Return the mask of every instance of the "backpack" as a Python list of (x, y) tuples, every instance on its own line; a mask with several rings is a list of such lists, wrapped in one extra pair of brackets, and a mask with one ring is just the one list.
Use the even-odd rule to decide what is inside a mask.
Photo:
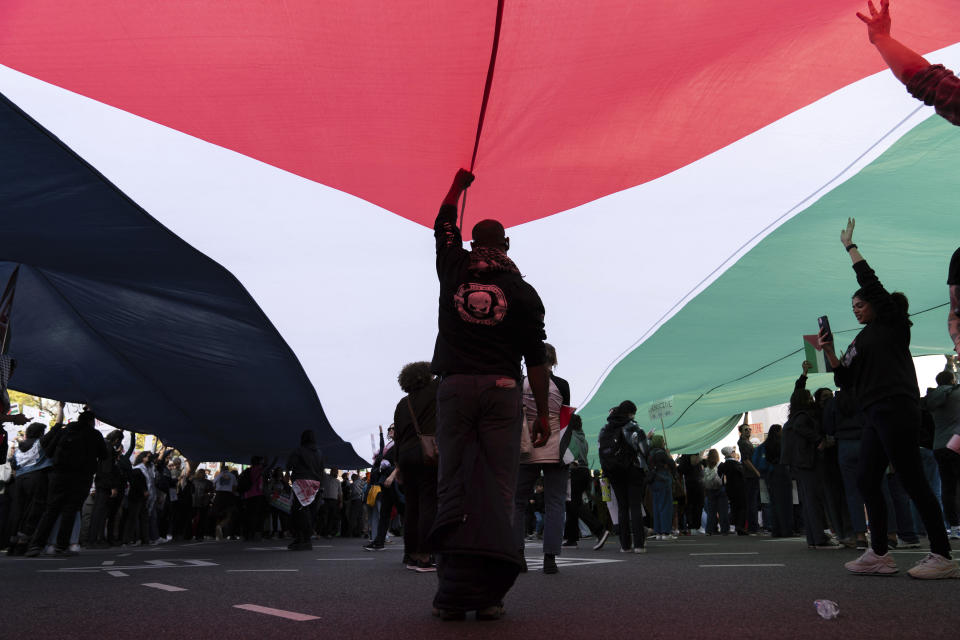
[(668, 467), (664, 465), (655, 463), (654, 458), (659, 456), (661, 452), (666, 456), (666, 451), (662, 448), (656, 447), (658, 448), (652, 448), (648, 453), (646, 457), (647, 463), (649, 467), (653, 472), (664, 471), (668, 470)]
[(722, 488), (722, 482), (718, 474), (716, 467), (712, 467), (706, 466), (704, 469), (703, 483), (706, 490), (716, 490)]
[(754, 451), (751, 461), (753, 465), (761, 474), (769, 472), (771, 468), (771, 466), (767, 460), (766, 451), (766, 443), (761, 443)]
[(622, 425), (612, 425), (608, 423), (601, 430), (598, 436), (598, 455), (604, 474), (619, 473), (625, 473), (632, 465), (637, 454), (625, 440)]

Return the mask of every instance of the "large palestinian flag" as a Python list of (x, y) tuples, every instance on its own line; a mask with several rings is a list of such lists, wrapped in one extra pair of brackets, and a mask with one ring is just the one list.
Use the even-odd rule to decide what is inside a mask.
[[(907, 292), (914, 310), (916, 354), (947, 351), (945, 266), (956, 244), (960, 132), (909, 97), (875, 52), (855, 14), (862, 0), (810, 0), (801, 5), (754, 0), (659, 2), (650, 0), (270, 2), (5, 0), (0, 6), (0, 183), (1, 279), (21, 264), (10, 351), (19, 361), (13, 388), (93, 404), (106, 420), (157, 434), (196, 457), (237, 457), (295, 446), (300, 430), (314, 427), (336, 465), (360, 464), (334, 431), (366, 453), (369, 434), (389, 422), (401, 393), (394, 380), (404, 362), (430, 358), (437, 322), (431, 222), (456, 168), (473, 166), (478, 179), (468, 192), (464, 226), (495, 216), (511, 227), (511, 254), (546, 303), (548, 332), (592, 440), (609, 407), (628, 397), (642, 407), (670, 399), (664, 422), (675, 453), (712, 443), (737, 412), (785, 401), (800, 367), (799, 336), (816, 331), (816, 316), (828, 314), (841, 344), (857, 328), (847, 306), (856, 281), (837, 237), (849, 214), (858, 217), (855, 239), (886, 285)], [(901, 0), (893, 6), (895, 35), (936, 61), (960, 68), (960, 5), (954, 0)]]

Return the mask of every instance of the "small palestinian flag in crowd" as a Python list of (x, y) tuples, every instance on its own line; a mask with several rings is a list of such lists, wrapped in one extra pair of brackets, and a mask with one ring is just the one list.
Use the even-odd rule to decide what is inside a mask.
[(806, 361), (811, 363), (810, 373), (828, 373), (833, 371), (829, 361), (820, 347), (817, 333), (812, 335), (802, 335)]

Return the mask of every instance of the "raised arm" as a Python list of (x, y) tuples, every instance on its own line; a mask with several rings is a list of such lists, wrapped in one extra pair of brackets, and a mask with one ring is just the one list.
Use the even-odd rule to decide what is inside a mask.
[(442, 203), (434, 225), (434, 232), (438, 257), (447, 249), (454, 248), (462, 250), (462, 235), (460, 230), (457, 226), (457, 215), (456, 206), (461, 194), (474, 181), (474, 175), (464, 169), (459, 169), (455, 175), (451, 185)]
[(872, 2), (868, 2), (869, 17), (858, 12), (858, 17), (867, 24), (869, 41), (874, 44), (887, 64), (899, 80), (905, 84), (909, 93), (929, 106), (934, 106), (938, 115), (955, 125), (960, 126), (960, 78), (941, 64), (931, 64), (919, 54), (890, 36), (889, 0), (881, 0), (881, 10), (877, 12)]
[(448, 192), (443, 201), (442, 205), (456, 206), (462, 192), (470, 186), (476, 177), (470, 172), (462, 168), (457, 171), (454, 177), (453, 181)]
[(881, 0), (879, 12), (875, 7), (872, 0), (868, 0), (869, 17), (860, 12), (856, 14), (867, 26), (869, 41), (876, 46), (884, 61), (899, 80), (906, 85), (914, 74), (929, 67), (930, 63), (918, 53), (891, 37), (891, 21), (889, 9), (889, 0)]
[(798, 378), (795, 383), (795, 387), (794, 392), (802, 391), (806, 389), (806, 385), (807, 377), (808, 372), (811, 367), (811, 363), (805, 359), (802, 364), (802, 374)]

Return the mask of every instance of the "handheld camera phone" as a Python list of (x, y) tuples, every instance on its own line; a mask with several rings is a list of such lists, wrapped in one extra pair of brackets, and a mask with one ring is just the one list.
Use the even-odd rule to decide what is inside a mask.
[(818, 317), (818, 324), (820, 329), (820, 333), (824, 334), (824, 340), (829, 342), (833, 342), (833, 337), (832, 332), (830, 328), (828, 317), (826, 315)]

